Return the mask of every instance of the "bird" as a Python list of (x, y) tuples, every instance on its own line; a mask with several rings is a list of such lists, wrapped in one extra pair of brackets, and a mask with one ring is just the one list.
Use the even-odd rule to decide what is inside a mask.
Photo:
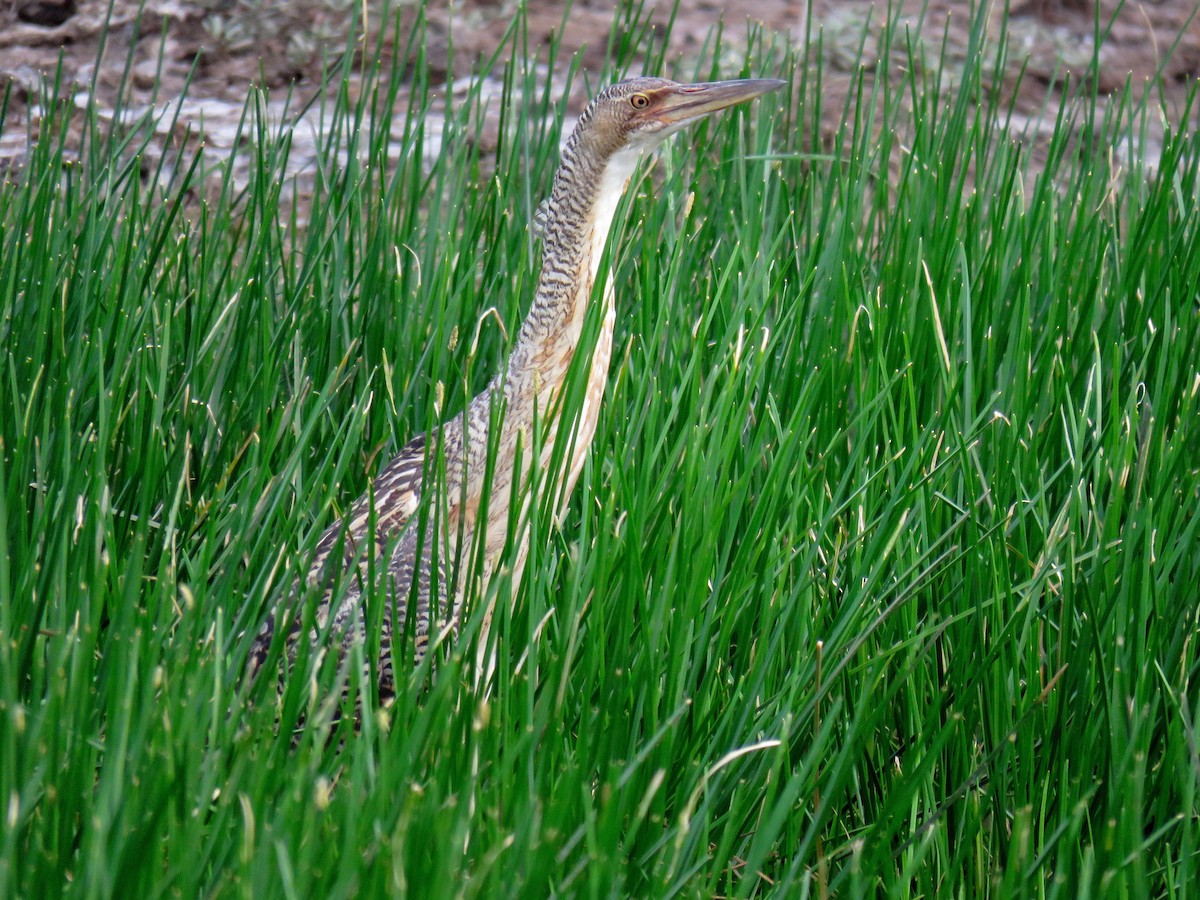
[[(638, 77), (605, 87), (589, 102), (565, 144), (549, 196), (535, 218), (543, 243), (540, 276), (534, 296), (505, 365), (461, 413), (411, 440), (379, 472), (366, 494), (320, 536), (306, 573), (268, 615), (251, 646), (247, 666), (253, 679), (279, 640), (289, 666), (306, 629), (300, 611), (302, 598), (321, 592), (307, 629), (312, 642), (328, 629), (343, 658), (367, 633), (362, 605), (370, 571), (387, 580), (374, 687), (384, 705), (395, 697), (398, 658), (393, 660), (394, 636), (413, 635), (413, 653), (405, 659), (418, 664), (439, 635), (456, 633), (471, 578), (469, 561), (474, 561), (483, 584), (493, 573), (510, 538), (510, 503), (534, 466), (543, 474), (559, 462), (554, 498), (564, 505), (580, 475), (595, 432), (611, 359), (616, 306), (613, 283), (601, 267), (616, 208), (641, 161), (674, 133), (714, 113), (782, 88), (786, 82), (772, 78), (685, 83), (654, 77)], [(600, 303), (599, 327), (589, 359), (580, 359), (586, 373), (579, 412), (566, 419), (561, 410), (568, 372), (581, 346), (589, 306)], [(527, 534), (508, 561), (514, 598), (528, 553)], [(541, 440), (531, 440), (536, 423)]]

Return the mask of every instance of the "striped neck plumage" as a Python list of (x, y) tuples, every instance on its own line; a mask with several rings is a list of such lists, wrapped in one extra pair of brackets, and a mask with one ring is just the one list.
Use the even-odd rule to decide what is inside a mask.
[(585, 302), (593, 284), (601, 278), (600, 267), (616, 210), (641, 156), (640, 148), (624, 148), (601, 159), (590, 148), (570, 142), (556, 177), (544, 223), (544, 244), (541, 276), (534, 304), (552, 310), (568, 319), (576, 318), (575, 304)]

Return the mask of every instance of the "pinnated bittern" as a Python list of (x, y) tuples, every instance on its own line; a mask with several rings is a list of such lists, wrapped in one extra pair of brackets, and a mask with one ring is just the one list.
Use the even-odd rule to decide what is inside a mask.
[[(387, 573), (386, 595), (391, 606), (383, 617), (377, 687), (384, 700), (393, 694), (392, 634), (411, 615), (417, 660), (425, 654), (431, 634), (456, 627), (467, 579), (451, 570), (450, 560), (476, 560), (481, 542), (483, 578), (489, 577), (506, 544), (514, 484), (519, 443), (528, 455), (536, 417), (544, 434), (535, 466), (549, 467), (557, 441), (566, 441), (560, 498), (568, 497), (579, 476), (594, 433), (610, 360), (615, 315), (613, 286), (608, 278), (598, 299), (592, 297), (612, 219), (641, 156), (690, 123), (783, 86), (783, 81), (762, 79), (686, 84), (655, 78), (637, 78), (604, 88), (586, 108), (565, 146), (548, 203), (539, 214), (544, 245), (540, 281), (505, 368), (457, 417), (410, 442), (376, 477), (372, 490), (321, 536), (304, 582), (309, 588), (325, 590), (313, 622), (313, 635), (330, 626), (344, 650), (365, 635), (360, 607), (369, 565)], [(581, 411), (558, 433), (561, 393), (583, 332), (586, 310), (594, 300), (602, 305), (601, 325), (590, 360)], [(305, 591), (299, 582), (261, 630), (249, 656), (252, 675), (266, 661), (281, 615), (289, 622), (285, 639), (289, 660), (303, 629), (295, 602)], [(422, 503), (437, 494), (445, 514), (417, 516)], [(521, 544), (512, 563), (513, 591), (520, 577), (527, 547)], [(351, 575), (348, 589), (338, 593), (333, 587), (345, 573)], [(489, 446), (494, 455), (489, 477)]]

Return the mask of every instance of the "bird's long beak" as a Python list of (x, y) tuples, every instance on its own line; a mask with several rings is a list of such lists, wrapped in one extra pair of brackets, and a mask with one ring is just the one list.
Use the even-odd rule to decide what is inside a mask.
[(681, 125), (734, 105), (745, 102), (784, 86), (787, 82), (777, 79), (745, 79), (703, 83), (678, 84), (656, 91), (655, 104), (648, 112), (666, 125)]

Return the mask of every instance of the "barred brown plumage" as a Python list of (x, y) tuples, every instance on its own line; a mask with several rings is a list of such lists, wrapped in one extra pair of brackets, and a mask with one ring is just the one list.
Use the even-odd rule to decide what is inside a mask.
[[(472, 560), (482, 549), (482, 577), (486, 582), (506, 545), (516, 471), (514, 462), (520, 442), (527, 454), (536, 416), (544, 432), (536, 465), (546, 472), (560, 439), (566, 452), (561, 482), (551, 486), (563, 503), (579, 477), (594, 432), (610, 361), (615, 314), (613, 286), (607, 280), (601, 296), (601, 326), (593, 348), (580, 412), (560, 436), (559, 397), (581, 338), (615, 210), (641, 155), (681, 128), (709, 114), (784, 86), (782, 81), (765, 79), (683, 84), (656, 78), (638, 78), (606, 88), (589, 104), (567, 142), (548, 203), (539, 211), (537, 224), (544, 241), (541, 276), (533, 301), (504, 370), (463, 411), (427, 436), (416, 437), (377, 475), (371, 490), (321, 536), (303, 582), (295, 583), (259, 632), (249, 654), (251, 676), (267, 661), (281, 619), (288, 622), (283, 642), (290, 665), (303, 629), (296, 606), (307, 589), (322, 589), (312, 635), (330, 626), (344, 650), (365, 635), (359, 610), (369, 569), (387, 554), (385, 591), (392, 607), (384, 614), (377, 676), (380, 694), (385, 700), (394, 693), (392, 626), (404, 627), (411, 609), (418, 661), (437, 630), (456, 628), (466, 585), (458, 560)], [(521, 577), (528, 547), (522, 541), (512, 562), (513, 591)], [(443, 497), (444, 509), (418, 515), (429, 496)], [(427, 474), (445, 479), (435, 487), (424, 483)], [(335, 590), (343, 576), (349, 576), (348, 588)], [(488, 498), (480, 496), (489, 472)], [(481, 507), (486, 509), (486, 521), (478, 521)], [(489, 447), (496, 453), (489, 471)]]

